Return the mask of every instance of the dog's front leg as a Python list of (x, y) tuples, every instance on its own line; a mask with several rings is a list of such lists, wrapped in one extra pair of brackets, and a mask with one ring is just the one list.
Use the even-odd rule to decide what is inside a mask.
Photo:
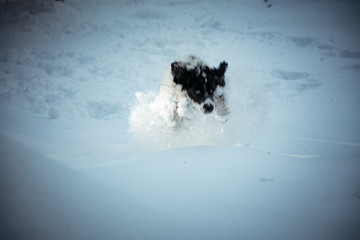
[(215, 100), (215, 106), (217, 118), (219, 121), (226, 122), (229, 114), (230, 113), (229, 109), (226, 104), (225, 96), (223, 94), (221, 95), (216, 97)]

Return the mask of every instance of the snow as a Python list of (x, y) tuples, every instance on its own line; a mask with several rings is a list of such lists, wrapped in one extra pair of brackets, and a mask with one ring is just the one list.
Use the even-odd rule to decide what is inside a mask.
[[(0, 194), (0, 239), (359, 239), (360, 205), (360, 64), (359, 3), (354, 0), (287, 1), (283, 0), (170, 1), (105, 0), (101, 1), (0, 0)], [(140, 142), (129, 131), (132, 122), (131, 113), (138, 102), (135, 95), (156, 96), (169, 63), (188, 54), (196, 54), (213, 67), (225, 60), (229, 65), (226, 76), (230, 113), (228, 121), (221, 123), (205, 120), (208, 124), (190, 123), (193, 131), (163, 132), (153, 129), (144, 133)]]

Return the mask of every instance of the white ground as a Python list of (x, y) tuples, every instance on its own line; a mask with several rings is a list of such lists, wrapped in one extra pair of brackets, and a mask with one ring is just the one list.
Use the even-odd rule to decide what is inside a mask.
[[(360, 239), (360, 31), (360, 4), (355, 1), (318, 0), (290, 1), (284, 0), (170, 1), (112, 0), (100, 1), (0, 0), (0, 155), (0, 239)], [(128, 131), (130, 113), (136, 101), (135, 92), (156, 92), (166, 69), (171, 62), (189, 53), (198, 55), (214, 66), (224, 59), (229, 63), (227, 78), (231, 115), (220, 131), (211, 127), (198, 128), (199, 134), (166, 134), (166, 139), (146, 133), (141, 137), (148, 140), (148, 145), (139, 144)], [(176, 138), (177, 145), (167, 144)]]

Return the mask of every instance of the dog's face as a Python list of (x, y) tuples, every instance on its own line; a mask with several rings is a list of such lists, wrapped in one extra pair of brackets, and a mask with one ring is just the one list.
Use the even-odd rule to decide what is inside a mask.
[(207, 66), (199, 63), (194, 65), (193, 63), (182, 62), (173, 62), (171, 65), (171, 71), (173, 76), (173, 80), (176, 84), (180, 84), (182, 86), (182, 90), (187, 92), (188, 96), (195, 104), (199, 105), (201, 110), (205, 113), (211, 113), (214, 108), (214, 94), (218, 86), (225, 87), (225, 73), (228, 64), (225, 61), (220, 63), (219, 67), (215, 68), (210, 68)]

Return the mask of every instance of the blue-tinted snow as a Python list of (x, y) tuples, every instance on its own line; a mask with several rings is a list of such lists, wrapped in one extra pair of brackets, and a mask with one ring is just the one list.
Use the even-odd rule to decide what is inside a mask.
[[(0, 196), (0, 239), (359, 239), (360, 205), (360, 66), (359, 3), (355, 1), (288, 1), (282, 0), (204, 1), (147, 1), (125, 0), (88, 1), (0, 0), (0, 131), (1, 135)], [(130, 112), (136, 101), (135, 92), (156, 92), (170, 62), (190, 53), (198, 55), (210, 65), (216, 65), (224, 59), (230, 64), (227, 74), (231, 114), (219, 141), (213, 139), (216, 146), (203, 146), (195, 134), (189, 135), (179, 149), (167, 149), (170, 145), (148, 136), (151, 152), (136, 143), (127, 131)], [(213, 136), (202, 130), (202, 136), (208, 139)]]

